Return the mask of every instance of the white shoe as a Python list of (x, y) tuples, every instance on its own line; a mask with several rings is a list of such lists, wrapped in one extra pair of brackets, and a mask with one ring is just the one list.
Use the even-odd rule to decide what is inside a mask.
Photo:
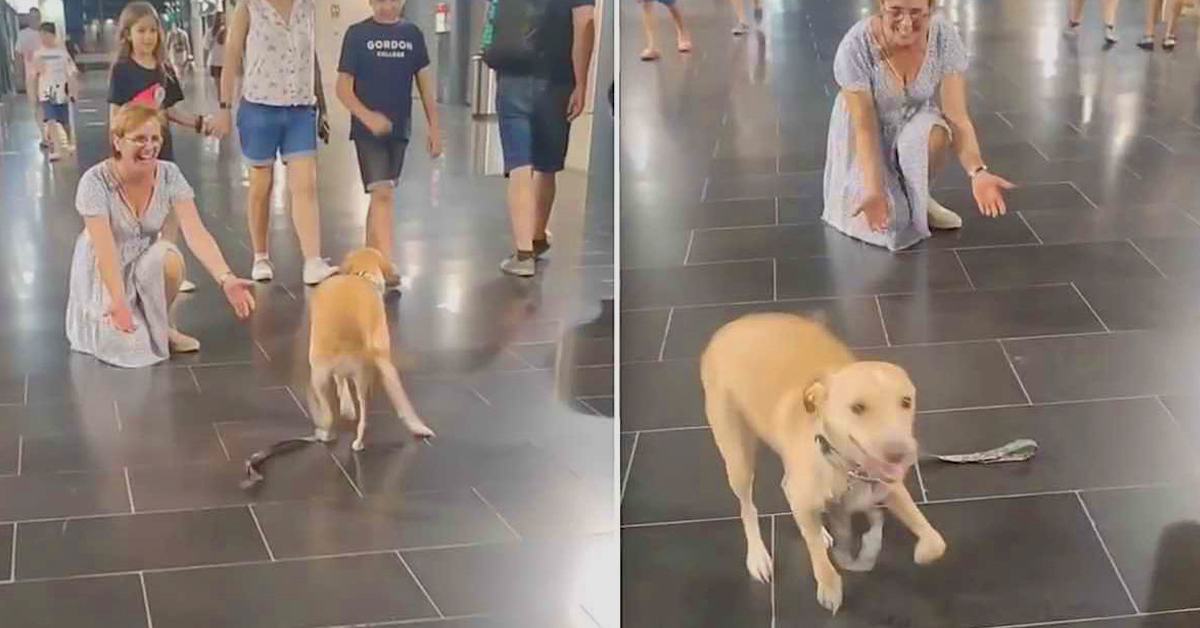
[(197, 287), (194, 283), (185, 279), (181, 281), (179, 286), (178, 291), (182, 293), (190, 293), (195, 291)]
[(316, 285), (338, 272), (337, 268), (331, 265), (323, 258), (312, 258), (305, 261), (303, 273), (303, 280), (306, 285)]
[(168, 340), (169, 342), (169, 348), (172, 353), (190, 353), (199, 351), (200, 347), (200, 342), (196, 339), (180, 332), (173, 328), (169, 330)]
[(269, 258), (260, 258), (254, 260), (251, 272), (251, 278), (255, 281), (271, 281), (273, 278), (273, 268)]
[(943, 206), (930, 196), (927, 206), (928, 221), (931, 228), (942, 230), (953, 230), (961, 228), (963, 224), (963, 220), (959, 215)]

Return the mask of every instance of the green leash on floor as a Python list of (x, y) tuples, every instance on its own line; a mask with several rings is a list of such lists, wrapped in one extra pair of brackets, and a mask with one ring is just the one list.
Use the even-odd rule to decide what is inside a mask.
[(264, 480), (262, 467), (268, 459), (276, 455), (297, 449), (321, 441), (313, 436), (286, 439), (279, 441), (262, 450), (256, 451), (246, 460), (245, 465), (246, 476), (239, 484), (243, 490), (249, 490), (255, 487)]
[(955, 454), (925, 454), (924, 457), (928, 459), (935, 459), (946, 463), (963, 464), (989, 464), (1019, 462), (1027, 461), (1035, 456), (1039, 447), (1037, 442), (1031, 439), (1020, 438), (999, 447), (984, 451)]

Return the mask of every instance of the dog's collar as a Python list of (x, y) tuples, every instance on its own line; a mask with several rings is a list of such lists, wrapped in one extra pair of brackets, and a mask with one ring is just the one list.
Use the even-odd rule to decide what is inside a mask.
[(386, 285), (384, 281), (375, 274), (365, 271), (360, 271), (351, 274), (351, 276), (355, 276), (364, 279), (373, 285), (380, 294), (386, 293)]
[(814, 439), (823, 456), (832, 466), (841, 471), (850, 479), (873, 484), (881, 484), (885, 481), (872, 476), (864, 470), (860, 464), (852, 461), (839, 452), (823, 434), (818, 433)]

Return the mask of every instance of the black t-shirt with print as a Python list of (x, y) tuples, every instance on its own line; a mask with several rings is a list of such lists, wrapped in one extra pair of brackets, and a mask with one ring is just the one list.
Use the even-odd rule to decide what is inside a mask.
[(572, 54), (574, 36), (573, 13), (575, 8), (586, 6), (594, 6), (595, 0), (540, 0), (543, 4), (543, 17), (538, 40), (539, 63), (535, 75), (549, 80), (555, 83), (574, 85), (575, 81)]
[[(161, 111), (171, 107), (185, 99), (180, 83), (171, 71), (164, 69), (147, 69), (131, 59), (122, 59), (113, 65), (111, 74), (108, 102), (113, 105), (122, 106), (131, 102), (138, 102), (156, 107)], [(173, 161), (173, 146), (169, 125), (163, 129), (163, 145), (158, 158), (167, 161)]]

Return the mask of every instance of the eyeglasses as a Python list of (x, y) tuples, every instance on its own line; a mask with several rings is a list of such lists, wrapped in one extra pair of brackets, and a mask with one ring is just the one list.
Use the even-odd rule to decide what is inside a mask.
[(161, 146), (163, 142), (163, 138), (160, 136), (133, 135), (135, 136), (126, 136), (119, 139), (129, 142), (139, 147), (143, 147), (152, 144)]
[(901, 7), (884, 7), (883, 12), (890, 20), (898, 22), (907, 19), (914, 24), (918, 24), (929, 18), (930, 14), (929, 10), (925, 9), (905, 9)]

